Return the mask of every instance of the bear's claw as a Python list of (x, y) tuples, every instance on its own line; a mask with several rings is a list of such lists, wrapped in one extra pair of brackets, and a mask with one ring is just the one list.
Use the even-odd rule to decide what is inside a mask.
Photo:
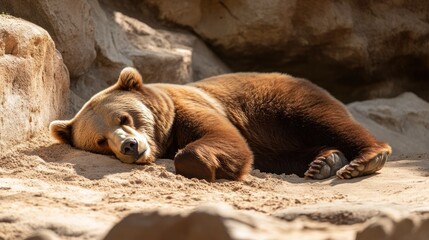
[(344, 155), (339, 151), (333, 151), (328, 154), (320, 156), (313, 161), (309, 164), (309, 168), (304, 174), (305, 178), (314, 179), (324, 179), (334, 175), (341, 167), (345, 166), (348, 162)]
[(338, 178), (345, 179), (353, 178), (356, 177), (370, 174), (375, 172), (381, 169), (387, 161), (389, 153), (388, 152), (384, 152), (377, 155), (368, 161), (363, 162), (360, 159), (351, 161), (351, 162), (343, 167), (339, 170), (338, 170), (336, 174)]

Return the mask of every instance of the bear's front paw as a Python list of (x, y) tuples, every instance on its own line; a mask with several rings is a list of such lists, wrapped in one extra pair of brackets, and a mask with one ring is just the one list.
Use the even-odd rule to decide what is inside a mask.
[(342, 152), (335, 150), (331, 150), (319, 156), (313, 161), (309, 164), (309, 168), (304, 174), (305, 178), (312, 179), (319, 179), (319, 180), (327, 178), (331, 176), (334, 176), (337, 171), (342, 167), (348, 163), (345, 157)]
[(368, 160), (365, 160), (359, 159), (351, 161), (350, 163), (338, 170), (336, 174), (338, 178), (344, 179), (348, 179), (356, 177), (370, 174), (374, 173), (382, 168), (386, 162), (388, 158), (389, 154), (389, 152), (384, 152), (378, 154), (374, 157)]
[(174, 162), (176, 173), (184, 176), (188, 178), (193, 178), (204, 179), (210, 182), (214, 182), (216, 177), (215, 178), (216, 166), (207, 162), (209, 161), (200, 157), (196, 152), (189, 150), (183, 150), (178, 152), (174, 158)]

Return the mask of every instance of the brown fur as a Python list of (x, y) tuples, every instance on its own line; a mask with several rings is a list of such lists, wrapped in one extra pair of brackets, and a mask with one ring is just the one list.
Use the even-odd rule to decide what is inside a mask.
[[(389, 146), (376, 140), (370, 133), (354, 121), (344, 106), (325, 91), (307, 81), (276, 73), (270, 74), (243, 73), (218, 76), (185, 86), (166, 84), (143, 84), (141, 77), (135, 69), (126, 68), (122, 72), (116, 84), (94, 96), (71, 121), (54, 121), (51, 125), (51, 133), (62, 142), (71, 144), (81, 149), (96, 152), (110, 154), (114, 153), (119, 159), (125, 162), (149, 163), (160, 157), (173, 157), (177, 173), (190, 177), (195, 177), (212, 181), (221, 178), (238, 180), (248, 173), (253, 162), (254, 167), (266, 172), (303, 175), (310, 163), (321, 154), (333, 149), (341, 151), (351, 163), (365, 164), (378, 154), (385, 152), (389, 154), (391, 150)], [(136, 136), (143, 151), (149, 154), (136, 159), (121, 153), (118, 149), (126, 136)], [(101, 139), (107, 139), (106, 144), (98, 144)]]

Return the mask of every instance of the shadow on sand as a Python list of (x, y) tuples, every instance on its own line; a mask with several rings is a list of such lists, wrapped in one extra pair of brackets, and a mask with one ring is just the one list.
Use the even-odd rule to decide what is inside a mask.
[[(140, 165), (123, 163), (113, 156), (97, 154), (75, 149), (68, 145), (64, 144), (53, 144), (51, 145), (25, 151), (24, 153), (28, 155), (35, 155), (41, 158), (46, 162), (64, 164), (71, 164), (74, 169), (75, 169), (76, 173), (88, 179), (93, 180), (100, 179), (108, 175), (119, 173), (128, 172), (137, 169), (144, 170), (151, 166), (149, 165)], [(167, 160), (163, 159), (154, 163), (165, 167), (169, 171), (174, 173), (174, 166), (172, 169)]]
[[(72, 165), (76, 173), (88, 179), (93, 180), (100, 179), (108, 175), (125, 172), (129, 172), (133, 170), (147, 170), (152, 165), (140, 165), (123, 163), (113, 156), (96, 154), (80, 150), (75, 149), (68, 145), (64, 144), (52, 144), (52, 145), (40, 147), (32, 150), (23, 151), (28, 155), (35, 155), (47, 162), (56, 163), (67, 163)], [(281, 180), (296, 184), (311, 183), (327, 183), (332, 186), (343, 184), (352, 184), (357, 183), (382, 173), (376, 173), (371, 175), (345, 180), (332, 177), (322, 180), (307, 180), (294, 175), (279, 175), (267, 173), (262, 173), (257, 170), (254, 170), (249, 174), (258, 178), (266, 178), (268, 174), (273, 178), (281, 179)], [(387, 165), (397, 168), (409, 168), (419, 172), (424, 176), (429, 176), (429, 159), (424, 158), (415, 160), (402, 160), (388, 161)], [(175, 173), (173, 161), (169, 159), (160, 159), (155, 162), (156, 165), (164, 167), (168, 172)]]

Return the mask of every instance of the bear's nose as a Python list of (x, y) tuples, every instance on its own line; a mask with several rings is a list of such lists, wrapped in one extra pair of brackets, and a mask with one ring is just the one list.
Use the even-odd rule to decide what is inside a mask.
[(123, 141), (121, 147), (121, 153), (125, 155), (131, 155), (138, 156), (138, 143), (136, 139), (132, 138), (128, 138)]

